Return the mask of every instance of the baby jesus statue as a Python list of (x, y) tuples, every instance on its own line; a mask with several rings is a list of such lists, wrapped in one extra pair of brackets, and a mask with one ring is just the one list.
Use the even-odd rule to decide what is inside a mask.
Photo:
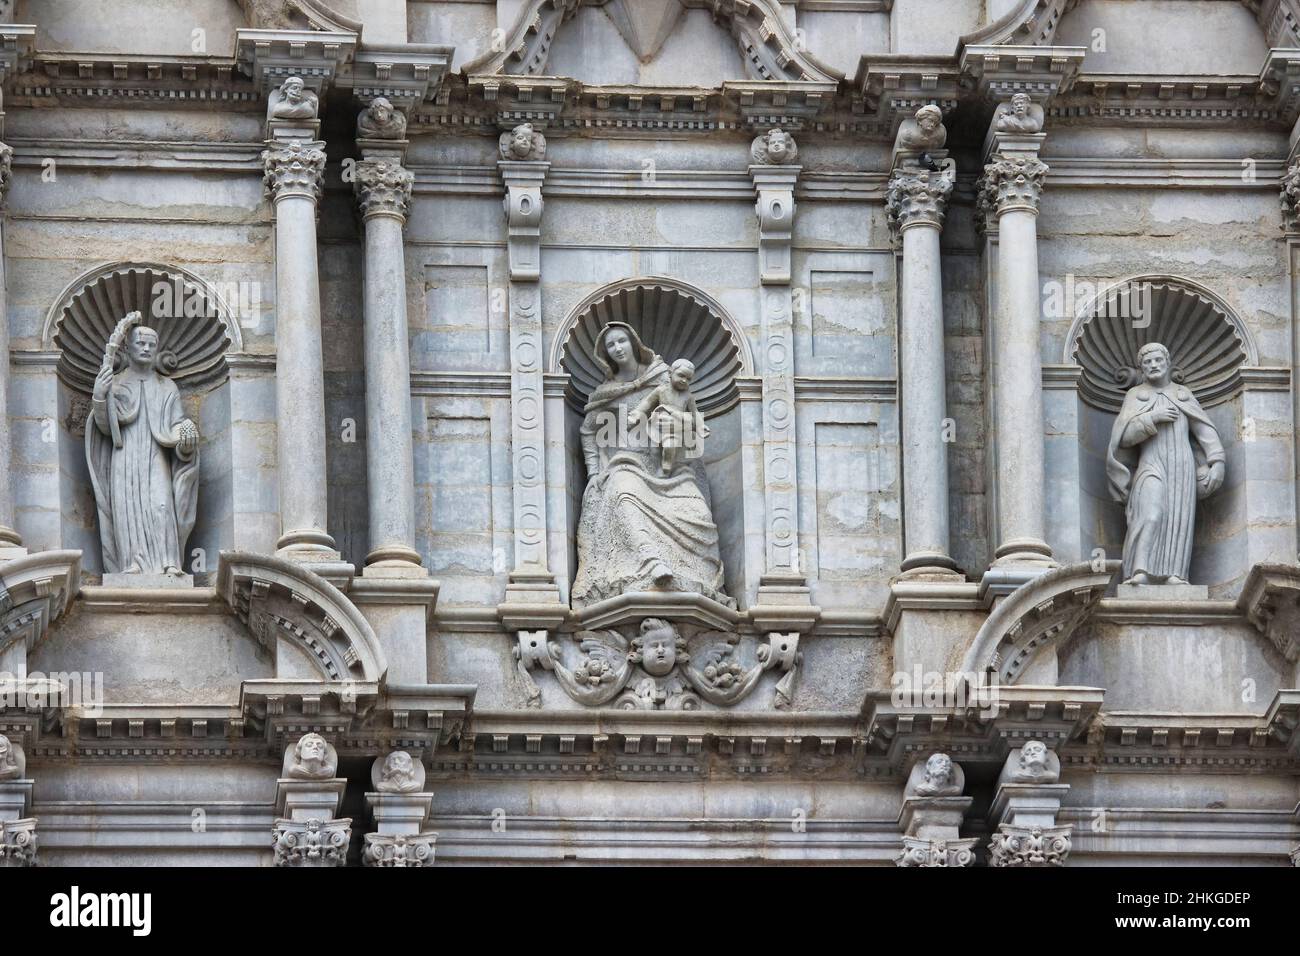
[(696, 371), (693, 363), (686, 359), (679, 359), (672, 364), (669, 379), (647, 395), (628, 415), (628, 425), (633, 428), (643, 420), (648, 421), (651, 440), (656, 442), (662, 451), (661, 474), (666, 477), (672, 474), (676, 466), (680, 449), (688, 448), (698, 455), (699, 441), (710, 434), (690, 391), (690, 385)]

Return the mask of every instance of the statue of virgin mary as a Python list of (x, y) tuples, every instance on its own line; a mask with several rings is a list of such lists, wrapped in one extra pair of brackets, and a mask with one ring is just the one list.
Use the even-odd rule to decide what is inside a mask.
[(682, 461), (667, 475), (660, 474), (662, 456), (648, 441), (646, 430), (628, 425), (628, 415), (648, 395), (669, 381), (670, 371), (663, 359), (644, 345), (631, 325), (612, 321), (601, 330), (594, 353), (605, 374), (605, 381), (594, 390), (586, 405), (580, 434), (588, 478), (577, 533), (578, 567), (572, 593), (572, 606), (580, 607), (629, 591), (662, 590), (694, 592), (734, 607), (734, 602), (725, 594), (717, 528), (712, 517), (707, 481), (700, 458)]

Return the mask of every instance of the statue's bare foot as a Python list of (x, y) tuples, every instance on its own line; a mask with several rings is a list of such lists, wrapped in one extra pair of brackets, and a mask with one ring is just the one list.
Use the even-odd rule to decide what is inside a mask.
[(130, 566), (121, 573), (136, 574), (142, 573), (142, 570), (138, 563), (133, 562)]
[(666, 586), (671, 583), (673, 576), (673, 572), (664, 563), (657, 563), (652, 570), (652, 579), (655, 585), (660, 586)]
[(177, 566), (168, 566), (164, 569), (164, 573), (169, 576), (173, 576), (178, 577), (183, 576), (183, 572)]
[(1125, 583), (1135, 585), (1147, 585), (1152, 583), (1149, 575), (1144, 572), (1139, 572), (1128, 579)]
[(1176, 575), (1169, 575), (1166, 580), (1166, 584), (1177, 585), (1183, 585), (1188, 583), (1187, 581)]

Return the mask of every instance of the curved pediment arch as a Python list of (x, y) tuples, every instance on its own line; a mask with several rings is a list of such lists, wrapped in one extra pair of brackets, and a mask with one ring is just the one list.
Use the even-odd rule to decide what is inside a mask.
[(250, 27), (269, 29), (310, 29), (334, 32), (361, 32), (362, 22), (342, 11), (340, 2), (327, 0), (238, 0)]
[[(664, 18), (647, 20), (633, 11), (628, 0), (526, 0), (515, 21), (492, 51), (462, 67), (465, 75), (546, 75), (550, 51), (557, 35), (582, 6), (614, 6), (610, 16), (639, 57), (652, 56), (676, 21), (670, 17), (674, 11), (665, 4)], [(705, 9), (711, 13), (714, 21), (727, 26), (736, 40), (750, 80), (838, 82), (843, 75), (821, 62), (806, 50), (784, 19), (777, 0), (667, 0), (685, 9)]]
[(379, 683), (387, 671), (386, 657), (369, 622), (342, 592), (301, 564), (262, 554), (224, 551), (220, 555), (217, 591), (261, 643), (272, 648), (280, 637), (290, 642), (314, 664), (322, 679), (334, 681), (359, 680)]

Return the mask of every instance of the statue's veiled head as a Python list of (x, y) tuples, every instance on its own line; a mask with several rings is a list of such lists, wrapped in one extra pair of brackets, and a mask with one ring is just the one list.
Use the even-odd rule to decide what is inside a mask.
[(1147, 381), (1154, 385), (1162, 385), (1168, 383), (1170, 376), (1170, 354), (1167, 348), (1161, 343), (1152, 342), (1144, 345), (1139, 349), (1138, 357), (1140, 366)]
[(655, 358), (654, 353), (644, 345), (635, 330), (628, 324), (618, 321), (609, 323), (601, 329), (595, 347), (596, 358), (605, 373), (607, 379), (613, 376), (618, 371), (631, 371), (651, 364)]

